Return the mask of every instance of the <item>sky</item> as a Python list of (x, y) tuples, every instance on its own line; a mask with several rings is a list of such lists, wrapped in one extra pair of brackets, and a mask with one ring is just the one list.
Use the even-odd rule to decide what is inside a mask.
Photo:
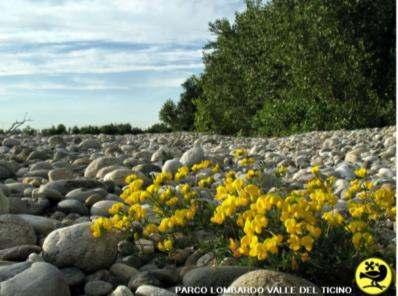
[(26, 112), (32, 120), (29, 125), (36, 128), (43, 128), (62, 123), (67, 126), (98, 125), (110, 123), (128, 123), (140, 127), (147, 127), (158, 121), (158, 113), (163, 103), (169, 98), (177, 101), (182, 90), (181, 83), (192, 74), (198, 74), (203, 71), (202, 48), (213, 37), (208, 30), (208, 23), (222, 17), (233, 20), (235, 12), (244, 9), (244, 0), (14, 0), (0, 2), (1, 17), (0, 22), (0, 128), (7, 128), (13, 121), (23, 118)]

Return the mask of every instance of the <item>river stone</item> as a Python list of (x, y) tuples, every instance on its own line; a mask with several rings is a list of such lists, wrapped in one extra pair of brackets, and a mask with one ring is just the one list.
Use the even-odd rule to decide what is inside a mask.
[(184, 275), (183, 280), (183, 286), (206, 287), (209, 289), (212, 287), (214, 288), (219, 287), (226, 287), (230, 285), (235, 279), (253, 269), (254, 268), (239, 266), (222, 266), (218, 267), (202, 267), (196, 268), (190, 271)]
[(1, 250), (0, 251), (0, 260), (17, 261), (22, 261), (26, 260), (28, 256), (32, 253), (40, 253), (41, 249), (39, 246), (33, 245), (20, 245), (22, 246), (17, 246)]
[(31, 263), (26, 261), (24, 262), (10, 264), (3, 266), (0, 265), (0, 282), (4, 281), (13, 277), (23, 271), (27, 269), (31, 266)]
[(57, 206), (57, 209), (63, 212), (68, 213), (76, 213), (82, 215), (88, 215), (89, 211), (87, 207), (84, 204), (77, 200), (73, 199), (65, 199), (67, 200), (60, 201)]
[(3, 179), (5, 179), (13, 177), (15, 174), (15, 170), (12, 164), (9, 162), (2, 160), (0, 160), (0, 180)]
[(111, 296), (134, 296), (134, 295), (128, 287), (123, 285), (119, 285), (110, 295)]
[(113, 200), (101, 200), (103, 201), (99, 201), (94, 204), (93, 205), (90, 210), (91, 215), (96, 216), (110, 217), (109, 209), (115, 204), (120, 202), (118, 202)]
[(183, 165), (188, 166), (190, 166), (203, 160), (204, 160), (204, 152), (200, 145), (195, 145), (194, 147), (184, 152), (180, 159), (180, 161)]
[(2, 214), (6, 214), (10, 212), (10, 203), (8, 197), (7, 197), (4, 195), (2, 190), (0, 188), (0, 215)]
[(174, 296), (178, 295), (174, 293), (165, 289), (160, 288), (155, 286), (149, 285), (140, 285), (135, 292), (135, 295), (138, 296), (155, 296), (153, 295), (160, 296)]
[(133, 173), (130, 169), (124, 168), (120, 168), (122, 169), (117, 169), (109, 173), (104, 176), (104, 181), (111, 181), (118, 185), (122, 185), (120, 186), (126, 185), (125, 178)]
[(99, 280), (96, 280), (86, 283), (84, 290), (87, 296), (101, 296), (109, 294), (112, 290), (112, 284), (109, 283), (105, 281)]
[(74, 189), (79, 188), (89, 189), (96, 188), (102, 188), (105, 186), (100, 182), (95, 180), (81, 179), (73, 179), (75, 180), (69, 179), (71, 180), (63, 180), (53, 181), (41, 186), (38, 193), (39, 197), (47, 198), (51, 200), (58, 201), (62, 200), (66, 194)]
[(69, 179), (73, 178), (73, 173), (71, 170), (64, 168), (55, 168), (57, 169), (53, 169), (48, 172), (48, 177), (49, 181), (52, 181)]
[(111, 233), (105, 234), (99, 238), (94, 238), (91, 233), (89, 222), (86, 222), (62, 228), (53, 231), (47, 236), (43, 244), (43, 256), (45, 260), (59, 267), (70, 266), (74, 266), (88, 272), (98, 270), (102, 268), (106, 268), (114, 262), (117, 252), (117, 237)]
[(119, 164), (119, 161), (117, 159), (109, 157), (101, 157), (94, 160), (89, 164), (85, 170), (84, 175), (84, 177), (91, 178), (95, 178), (96, 175), (99, 170), (104, 167), (108, 166), (115, 165)]
[(0, 249), (4, 249), (16, 246), (23, 245), (32, 245), (36, 244), (37, 239), (32, 226), (28, 223), (16, 215), (9, 214), (0, 215)]
[(74, 199), (84, 203), (86, 202), (87, 198), (93, 195), (97, 195), (101, 197), (103, 199), (107, 195), (107, 191), (102, 188), (87, 189), (83, 188), (77, 188), (67, 193), (65, 197), (68, 199)]
[(82, 150), (95, 149), (99, 149), (101, 147), (101, 143), (98, 140), (94, 139), (85, 139), (80, 143), (78, 147)]
[(9, 279), (0, 283), (0, 295), (5, 296), (30, 296), (34, 295), (47, 296), (70, 296), (71, 294), (68, 286), (61, 272), (57, 268), (50, 264), (42, 262), (32, 263), (31, 267), (23, 271), (12, 278)]
[(33, 228), (36, 233), (39, 234), (46, 235), (55, 229), (59, 226), (60, 226), (60, 222), (54, 219), (46, 217), (33, 215), (25, 214), (19, 214), (18, 217), (30, 224)]
[(314, 289), (314, 292), (310, 295), (322, 295), (320, 289), (310, 282), (301, 278), (285, 273), (261, 269), (263, 270), (258, 270), (249, 272), (244, 274), (235, 280), (229, 287), (230, 289), (247, 288), (258, 288), (262, 287), (264, 289), (264, 293), (224, 293), (223, 296), (227, 296), (238, 295), (242, 296), (251, 295), (275, 295), (278, 293), (272, 290), (268, 291), (267, 289), (278, 288), (283, 288), (285, 287), (295, 289), (298, 293), (290, 294), (292, 293), (287, 294), (283, 293), (277, 295), (304, 295), (299, 293), (299, 287), (309, 287)]
[(182, 165), (179, 159), (175, 158), (176, 159), (171, 159), (166, 161), (163, 166), (162, 168), (162, 172), (166, 172), (171, 173), (174, 175)]
[(139, 272), (137, 269), (126, 264), (122, 263), (115, 263), (110, 267), (110, 271), (118, 280), (121, 283), (127, 284), (129, 282), (130, 278), (138, 274)]

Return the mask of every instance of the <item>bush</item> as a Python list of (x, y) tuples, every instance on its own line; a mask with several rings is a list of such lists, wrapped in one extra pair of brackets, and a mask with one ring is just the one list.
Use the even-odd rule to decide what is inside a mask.
[[(91, 229), (94, 236), (99, 238), (105, 230), (119, 232), (135, 239), (143, 238), (154, 240), (160, 253), (170, 253), (175, 249), (193, 245), (196, 248), (202, 248), (204, 242), (197, 239), (196, 231), (205, 230), (212, 234), (211, 241), (211, 251), (218, 255), (218, 261), (227, 256), (233, 256), (243, 265), (265, 266), (269, 268), (298, 274), (319, 284), (330, 284), (330, 278), (335, 279), (337, 285), (351, 285), (351, 278), (346, 277), (347, 272), (353, 273), (357, 263), (365, 258), (381, 254), (391, 265), (395, 260), (395, 252), (385, 252), (392, 240), (382, 233), (388, 229), (384, 223), (389, 220), (396, 220), (395, 193), (391, 187), (376, 185), (367, 178), (367, 170), (361, 167), (355, 171), (356, 178), (352, 180), (344, 194), (344, 198), (347, 203), (347, 209), (337, 209), (335, 206), (340, 197), (335, 195), (333, 190), (335, 178), (323, 176), (319, 167), (311, 167), (313, 177), (303, 187), (293, 190), (283, 181), (284, 167), (278, 167), (273, 174), (265, 175), (245, 149), (236, 149), (232, 154), (234, 158), (231, 171), (220, 170), (220, 165), (209, 160), (205, 160), (190, 167), (183, 166), (173, 175), (169, 173), (158, 173), (154, 175), (152, 181), (148, 182), (133, 174), (126, 179), (127, 184), (121, 196), (123, 202), (114, 205), (110, 210), (111, 218), (99, 218), (92, 223)], [(213, 186), (215, 173), (222, 176), (222, 182), (218, 187)], [(215, 200), (200, 197), (204, 190), (210, 190)], [(274, 190), (268, 191), (271, 186)]]
[(154, 124), (145, 130), (145, 132), (150, 133), (167, 133), (172, 131), (173, 130), (164, 124), (162, 123), (157, 123), (155, 124)]
[[(375, 1), (333, 1), (313, 0), (307, 1), (283, 0), (271, 1), (247, 1), (247, 8), (244, 12), (236, 14), (234, 24), (225, 19), (216, 21), (210, 25), (210, 31), (216, 36), (216, 40), (208, 44), (203, 58), (205, 67), (200, 83), (203, 92), (196, 101), (195, 127), (200, 131), (208, 131), (225, 134), (249, 134), (263, 133), (267, 135), (284, 134), (318, 129), (370, 127), (395, 124), (395, 2)], [(294, 123), (285, 122), (292, 116)], [(308, 110), (302, 110), (301, 101)], [(255, 115), (258, 123), (252, 123)], [(282, 111), (280, 115), (272, 113)]]
[(53, 126), (51, 128), (47, 129), (40, 130), (42, 134), (48, 136), (57, 135), (66, 134), (67, 132), (67, 130), (65, 126), (66, 125), (60, 124), (57, 127)]

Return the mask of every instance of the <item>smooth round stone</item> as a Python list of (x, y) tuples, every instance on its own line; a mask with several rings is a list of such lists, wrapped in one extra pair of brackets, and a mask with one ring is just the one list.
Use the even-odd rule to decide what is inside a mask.
[(66, 213), (76, 213), (82, 215), (86, 215), (90, 212), (89, 211), (85, 205), (79, 201), (77, 200), (71, 199), (67, 199), (58, 203), (57, 207), (58, 209), (59, 210)]
[(120, 285), (109, 295), (112, 296), (134, 296), (134, 295), (131, 291), (127, 286)]
[(165, 289), (160, 288), (155, 286), (149, 285), (140, 285), (135, 292), (135, 295), (138, 296), (155, 296), (153, 295), (160, 296), (174, 296), (178, 295), (174, 293)]
[(16, 215), (9, 214), (0, 215), (0, 249), (4, 249), (16, 246), (23, 245), (35, 245), (37, 240), (33, 227), (28, 223), (21, 218)]
[(91, 215), (94, 216), (98, 216), (109, 217), (110, 215), (109, 210), (114, 204), (119, 203), (118, 201), (110, 200), (101, 200), (103, 201), (99, 201), (93, 204), (90, 210)]
[(66, 281), (69, 286), (74, 286), (79, 285), (82, 283), (83, 283), (85, 276), (83, 272), (79, 269), (74, 267), (69, 267), (61, 269), (60, 270), (63, 274)]
[(109, 283), (104, 281), (96, 280), (95, 281), (91, 281), (85, 284), (84, 290), (87, 296), (103, 296), (109, 294), (112, 290), (112, 284)]

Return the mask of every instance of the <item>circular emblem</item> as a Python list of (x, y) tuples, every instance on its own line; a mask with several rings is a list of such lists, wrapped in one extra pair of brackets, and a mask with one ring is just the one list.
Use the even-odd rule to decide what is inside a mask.
[(378, 258), (368, 258), (360, 263), (356, 269), (355, 278), (357, 284), (360, 289), (365, 293), (371, 295), (377, 295), (382, 293), (386, 291), (389, 287), (391, 283), (393, 278), (391, 269), (387, 263), (383, 260)]

